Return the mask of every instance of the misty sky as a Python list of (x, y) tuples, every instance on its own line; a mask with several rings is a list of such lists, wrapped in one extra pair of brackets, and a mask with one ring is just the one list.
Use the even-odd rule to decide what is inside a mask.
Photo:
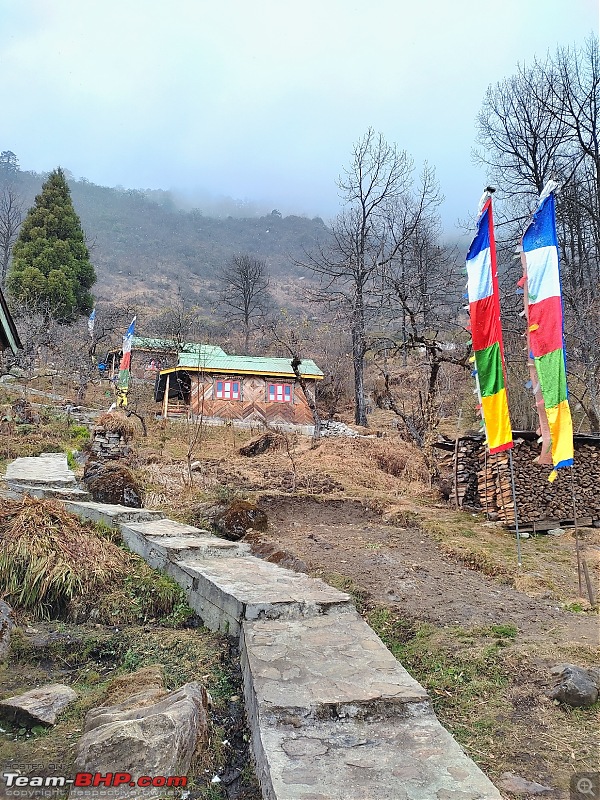
[(472, 163), (476, 117), (489, 84), (510, 76), (518, 62), (528, 62), (559, 45), (580, 44), (599, 29), (599, 0), (239, 0), (0, 0), (0, 150), (14, 150), (24, 170), (47, 171), (59, 165), (99, 185), (174, 189), (194, 195), (210, 194), (252, 200), (283, 212), (332, 217), (339, 207), (335, 182), (355, 142), (371, 126), (411, 154), (419, 166), (425, 159), (435, 166), (446, 201), (442, 212), (446, 230), (450, 234), (458, 217), (464, 218), (474, 211), (486, 178)]

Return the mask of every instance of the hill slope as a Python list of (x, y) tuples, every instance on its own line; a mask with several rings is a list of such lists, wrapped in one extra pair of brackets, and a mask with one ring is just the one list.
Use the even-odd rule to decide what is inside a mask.
[[(320, 218), (311, 219), (295, 216), (281, 217), (278, 212), (256, 218), (215, 218), (204, 216), (200, 210), (185, 211), (178, 209), (167, 192), (145, 192), (97, 186), (84, 179), (69, 181), (75, 208), (81, 219), (98, 277), (94, 290), (96, 297), (103, 300), (133, 298), (162, 306), (168, 296), (179, 291), (192, 302), (207, 309), (211, 307), (219, 289), (219, 274), (233, 255), (246, 253), (266, 261), (277, 294), (294, 294), (290, 287), (303, 276), (303, 271), (293, 264), (317, 244), (326, 241), (328, 229)], [(19, 171), (13, 177), (13, 182), (22, 198), (25, 210), (32, 205), (45, 177), (39, 174)]]

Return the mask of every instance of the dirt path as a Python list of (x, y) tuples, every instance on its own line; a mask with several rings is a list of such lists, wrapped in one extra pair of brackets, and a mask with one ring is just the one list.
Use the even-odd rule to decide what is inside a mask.
[(466, 567), (442, 551), (432, 536), (417, 527), (401, 528), (383, 524), (377, 515), (354, 501), (331, 501), (325, 503), (303, 498), (267, 498), (263, 501), (269, 517), (269, 533), (261, 536), (253, 535), (253, 548), (268, 558), (289, 563), (297, 568), (294, 558), (305, 564), (307, 571), (335, 572), (348, 577), (359, 587), (365, 590), (373, 602), (396, 606), (409, 617), (443, 626), (454, 625), (472, 626), (506, 623), (516, 624), (521, 636), (530, 640), (543, 639), (545, 645), (575, 643), (591, 648), (598, 643), (598, 622), (596, 618), (565, 611), (550, 601), (531, 597), (498, 580)]

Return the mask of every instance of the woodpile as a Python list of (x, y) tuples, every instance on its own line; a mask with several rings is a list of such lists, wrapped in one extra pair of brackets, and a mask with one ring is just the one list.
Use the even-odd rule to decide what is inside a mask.
[[(537, 530), (547, 530), (562, 524), (572, 524), (575, 516), (579, 524), (589, 524), (600, 520), (600, 436), (574, 436), (575, 468), (560, 470), (554, 483), (547, 481), (552, 467), (539, 465), (535, 460), (540, 448), (535, 434), (528, 432), (514, 432), (513, 464), (519, 524)], [(507, 452), (491, 455), (487, 454), (480, 435), (460, 438), (455, 444), (453, 493), (450, 498), (460, 507), (477, 507), (501, 520), (508, 527), (515, 526), (515, 512), (511, 482), (509, 456)]]

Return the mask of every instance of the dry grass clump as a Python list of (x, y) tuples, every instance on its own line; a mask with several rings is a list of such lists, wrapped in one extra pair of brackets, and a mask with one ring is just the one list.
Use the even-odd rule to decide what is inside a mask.
[(70, 515), (57, 503), (26, 497), (21, 501), (0, 499), (0, 587), (8, 602), (42, 617), (47, 616), (51, 610), (63, 611), (73, 597), (85, 591), (92, 591), (111, 582), (124, 572), (123, 554), (116, 546), (85, 529), (76, 518)]
[(386, 473), (410, 482), (418, 482), (427, 483), (429, 479), (428, 470), (422, 452), (414, 445), (398, 438), (392, 441), (372, 442), (371, 446), (373, 459), (379, 468)]
[(110, 432), (117, 433), (126, 441), (133, 439), (135, 434), (136, 429), (134, 423), (122, 413), (108, 412), (98, 417), (96, 424), (101, 427)]

